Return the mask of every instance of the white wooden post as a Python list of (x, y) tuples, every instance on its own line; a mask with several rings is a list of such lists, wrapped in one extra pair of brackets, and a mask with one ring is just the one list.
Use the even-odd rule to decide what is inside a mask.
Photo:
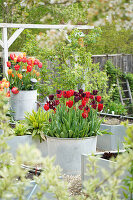
[(6, 63), (8, 60), (8, 46), (7, 31), (7, 27), (4, 27), (3, 30), (2, 38), (3, 42), (3, 74), (6, 75), (7, 75), (7, 63)]

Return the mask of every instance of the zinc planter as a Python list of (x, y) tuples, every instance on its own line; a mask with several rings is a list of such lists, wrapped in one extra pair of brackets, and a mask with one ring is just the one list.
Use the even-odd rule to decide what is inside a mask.
[(125, 127), (122, 125), (113, 125), (101, 124), (100, 128), (101, 130), (105, 130), (106, 128), (107, 132), (111, 132), (113, 134), (111, 135), (105, 134), (101, 136), (98, 136), (97, 141), (97, 147), (98, 149), (108, 151), (122, 149), (120, 150), (124, 149), (124, 144), (123, 146), (124, 138), (126, 135), (126, 127)]
[(55, 165), (61, 165), (59, 166), (63, 169), (63, 173), (68, 174), (74, 175), (82, 173), (81, 172), (81, 154), (88, 154), (94, 152), (96, 152), (96, 148), (97, 136), (92, 136), (94, 137), (82, 138), (61, 138), (51, 137), (47, 137), (48, 155), (48, 156), (53, 157), (51, 156), (56, 156)]
[(43, 157), (46, 157), (48, 155), (47, 148), (47, 141), (42, 141), (41, 144), (39, 138), (34, 138), (36, 139), (32, 138), (32, 136), (30, 135), (26, 135), (22, 136), (15, 136), (9, 140), (7, 142), (8, 146), (9, 144), (10, 150), (9, 150), (15, 158), (17, 150), (20, 144), (21, 145), (25, 145), (27, 142), (29, 145), (33, 145), (39, 150), (40, 150), (41, 153)]
[[(104, 153), (105, 152), (99, 152), (94, 155), (99, 157), (97, 157), (97, 165), (98, 173), (96, 178), (99, 178), (100, 182), (104, 180), (105, 177), (103, 176), (102, 171), (104, 169), (110, 173), (108, 174), (111, 174), (116, 165), (116, 162), (114, 162), (110, 160), (108, 160), (101, 158)], [(87, 164), (90, 162), (88, 160), (88, 156), (92, 156), (91, 155), (87, 155), (85, 154), (81, 156), (81, 175), (82, 183), (87, 180), (89, 180), (89, 176), (86, 175), (87, 168)], [(120, 183), (121, 186), (123, 186), (122, 181), (127, 175), (129, 175), (127, 171), (125, 171), (120, 178), (121, 182)], [(118, 193), (119, 193), (122, 199), (125, 199), (123, 193), (124, 190), (121, 188), (120, 188)], [(116, 153), (116, 154), (119, 152), (115, 151), (111, 151), (111, 153)], [(123, 150), (118, 153), (121, 153), (126, 152)]]
[(11, 91), (11, 96), (10, 101), (11, 109), (16, 113), (13, 113), (15, 121), (16, 120), (23, 120), (25, 115), (25, 112), (32, 112), (32, 110), (37, 111), (37, 103), (36, 105), (37, 97), (37, 90), (30, 90), (28, 91), (19, 91), (19, 93), (17, 94), (13, 94)]

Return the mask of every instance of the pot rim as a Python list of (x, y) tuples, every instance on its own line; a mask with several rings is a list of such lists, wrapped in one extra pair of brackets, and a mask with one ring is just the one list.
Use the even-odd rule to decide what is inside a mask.
[[(19, 90), (19, 92), (31, 92), (36, 91), (38, 90)], [(10, 89), (10, 91), (11, 91), (11, 90)], [(13, 93), (12, 92), (12, 94), (13, 94)], [(18, 92), (18, 94), (19, 94), (19, 93)]]
[(55, 137), (47, 136), (46, 134), (46, 138), (58, 140), (80, 140), (91, 139), (95, 138), (94, 139), (98, 137), (96, 136), (85, 137), (79, 138), (63, 138)]
[[(109, 126), (119, 126), (127, 128), (123, 125), (121, 124), (103, 124), (103, 123), (100, 125)], [(133, 123), (131, 124), (132, 123), (128, 124), (129, 126), (133, 125)]]

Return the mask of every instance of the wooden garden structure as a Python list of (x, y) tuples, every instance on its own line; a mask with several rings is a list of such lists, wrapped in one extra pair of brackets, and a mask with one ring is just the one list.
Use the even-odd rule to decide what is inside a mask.
[[(63, 25), (50, 25), (44, 24), (46, 25), (40, 24), (16, 24), (4, 23), (0, 23), (0, 28), (2, 28), (2, 40), (0, 40), (0, 45), (2, 46), (3, 52), (3, 74), (4, 72), (7, 76), (7, 67), (6, 63), (8, 60), (8, 50), (9, 48), (12, 44), (22, 32), (25, 29), (56, 29), (61, 30), (67, 28), (74, 29), (72, 28), (83, 29), (94, 29), (94, 26), (82, 25), (67, 25), (69, 24)], [(8, 28), (17, 28), (17, 29), (9, 39), (8, 38)]]

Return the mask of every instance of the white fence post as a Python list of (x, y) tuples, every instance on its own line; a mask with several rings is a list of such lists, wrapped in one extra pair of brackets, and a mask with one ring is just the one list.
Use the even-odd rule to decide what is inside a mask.
[(3, 30), (2, 38), (3, 44), (3, 74), (7, 76), (7, 66), (6, 62), (8, 61), (8, 46), (7, 31), (7, 27), (4, 27)]

